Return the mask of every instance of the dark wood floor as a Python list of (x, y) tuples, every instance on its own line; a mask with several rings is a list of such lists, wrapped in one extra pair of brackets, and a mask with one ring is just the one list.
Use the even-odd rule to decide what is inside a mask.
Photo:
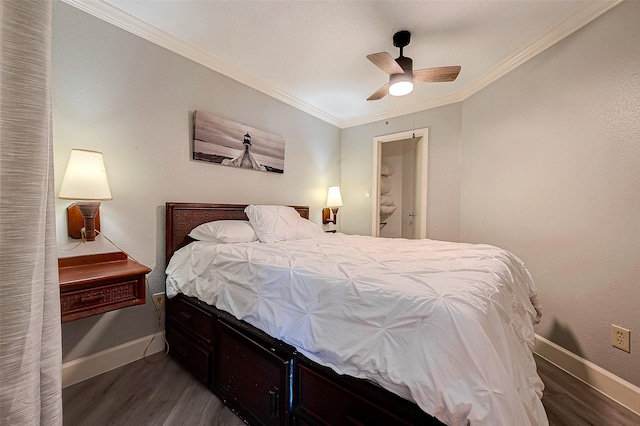
[[(156, 355), (157, 364), (149, 364), (141, 360), (67, 388), (63, 390), (64, 425), (70, 426), (133, 425), (197, 425), (236, 426), (245, 424), (227, 408), (202, 384), (170, 357), (160, 358)], [(628, 426), (640, 425), (640, 417), (542, 359), (536, 357), (539, 373), (546, 385), (543, 400), (551, 426), (619, 425)]]
[(640, 416), (629, 410), (543, 359), (535, 356), (539, 374), (545, 384), (545, 388), (542, 401), (546, 411), (551, 426), (581, 426), (585, 425), (604, 426), (640, 426)]
[(148, 358), (152, 361), (160, 359), (158, 363), (150, 364), (140, 360), (63, 389), (63, 413), (65, 426), (85, 426), (120, 425), (124, 426), (153, 425), (196, 425), (237, 426), (245, 424), (227, 408), (199, 381), (169, 356), (164, 358), (155, 355)]

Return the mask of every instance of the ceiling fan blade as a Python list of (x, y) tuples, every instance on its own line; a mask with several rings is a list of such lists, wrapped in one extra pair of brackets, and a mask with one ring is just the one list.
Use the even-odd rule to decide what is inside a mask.
[(405, 73), (402, 68), (391, 55), (386, 52), (377, 53), (368, 55), (367, 54), (367, 58), (374, 64), (389, 75)]
[(449, 66), (447, 67), (443, 67), (424, 69), (413, 71), (413, 78), (414, 82), (449, 82), (454, 81), (457, 77), (461, 69), (461, 66)]
[(384, 97), (388, 93), (388, 89), (390, 85), (391, 84), (387, 83), (371, 95), (367, 100), (378, 100)]

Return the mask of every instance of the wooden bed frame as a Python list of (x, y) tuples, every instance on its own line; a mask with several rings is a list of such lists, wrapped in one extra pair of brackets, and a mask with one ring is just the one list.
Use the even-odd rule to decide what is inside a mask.
[[(339, 425), (343, 424), (364, 425), (443, 425), (438, 420), (420, 410), (418, 406), (368, 381), (341, 375), (306, 358), (293, 347), (230, 315), (195, 298), (179, 295), (167, 301), (166, 332), (170, 353), (205, 384), (230, 408), (249, 424), (272, 425)], [(192, 241), (188, 234), (196, 225), (215, 220), (248, 220), (244, 212), (245, 205), (189, 203), (166, 203), (166, 256), (167, 264), (175, 251)], [(305, 218), (309, 218), (309, 208), (293, 207)]]

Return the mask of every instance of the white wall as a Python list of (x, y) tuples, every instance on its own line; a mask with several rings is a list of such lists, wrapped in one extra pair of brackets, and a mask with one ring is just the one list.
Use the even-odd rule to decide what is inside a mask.
[[(139, 261), (154, 269), (149, 276), (152, 293), (164, 291), (164, 206), (166, 201), (183, 201), (229, 203), (272, 203), (310, 205), (312, 221), (320, 223), (328, 185), (340, 184), (340, 129), (326, 123), (63, 3), (54, 1), (53, 40), (53, 107), (55, 178), (58, 191), (72, 147), (103, 151), (114, 200), (102, 202), (101, 214), (102, 231)], [(193, 111), (198, 109), (283, 136), (286, 142), (284, 175), (228, 167), (189, 160)], [(145, 306), (129, 308), (68, 323), (63, 326), (63, 359), (64, 363), (156, 332), (157, 320), (148, 302)], [(68, 240), (64, 211), (69, 201), (57, 200), (59, 255), (63, 257), (112, 249), (109, 244), (99, 241), (81, 246)]]
[(509, 249), (524, 260), (537, 283), (544, 314), (536, 333), (640, 387), (640, 345), (632, 345), (632, 354), (611, 347), (610, 328), (612, 323), (640, 332), (640, 111), (640, 2), (624, 2), (585, 27), (463, 102), (462, 161), (460, 208), (460, 238), (465, 241), (490, 243)]
[(458, 103), (419, 112), (414, 115), (398, 117), (384, 121), (343, 129), (342, 134), (342, 177), (341, 190), (344, 204), (339, 221), (342, 232), (353, 234), (371, 235), (372, 199), (365, 196), (365, 191), (372, 187), (373, 173), (373, 142), (375, 137), (407, 131), (412, 129), (429, 128), (428, 154), (427, 237), (441, 240), (458, 241), (459, 235), (460, 136), (461, 132), (462, 103)]

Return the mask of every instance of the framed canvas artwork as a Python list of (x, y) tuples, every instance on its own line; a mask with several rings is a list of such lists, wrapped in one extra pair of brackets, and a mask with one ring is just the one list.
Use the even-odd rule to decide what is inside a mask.
[(284, 164), (285, 142), (283, 137), (239, 123), (219, 117), (213, 114), (201, 111), (194, 111), (194, 126), (193, 159), (227, 166), (279, 173), (284, 173)]

